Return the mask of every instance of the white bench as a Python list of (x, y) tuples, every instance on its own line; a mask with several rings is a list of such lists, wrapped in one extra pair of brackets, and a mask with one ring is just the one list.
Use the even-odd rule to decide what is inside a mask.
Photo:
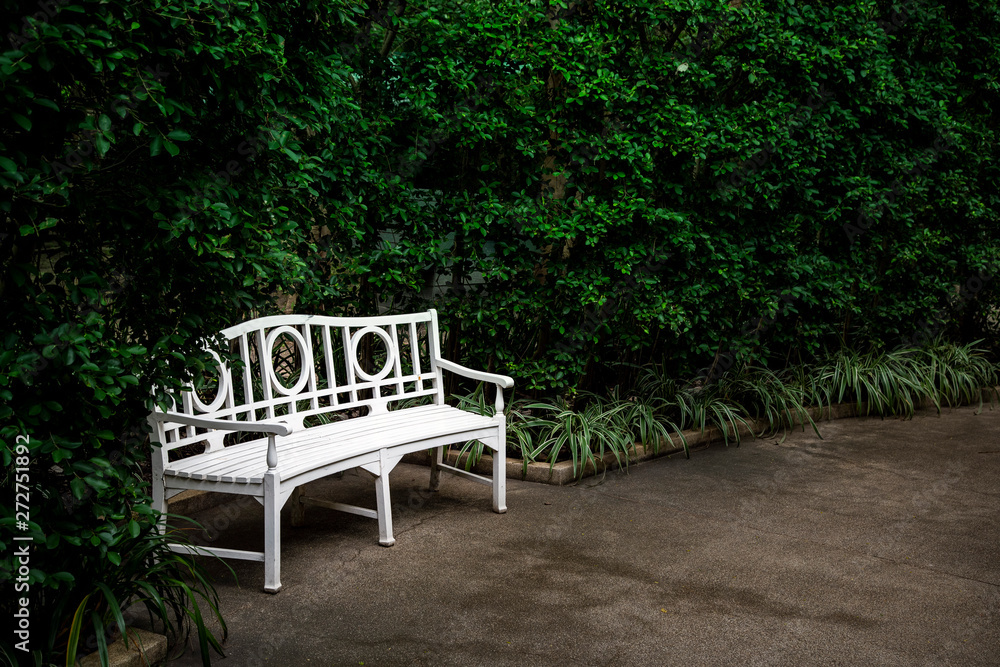
[[(510, 377), (471, 370), (441, 358), (437, 314), (433, 309), (425, 313), (359, 318), (294, 315), (258, 318), (222, 331), (243, 368), (231, 369), (219, 361), (215, 396), (210, 401), (194, 391), (183, 391), (169, 411), (154, 410), (148, 418), (153, 430), (152, 476), (154, 509), (165, 513), (167, 499), (187, 489), (250, 495), (264, 506), (264, 552), (171, 545), (175, 551), (265, 562), (265, 591), (275, 593), (280, 589), (280, 509), (292, 498), (292, 525), (302, 523), (305, 505), (316, 505), (378, 519), (380, 544), (387, 546), (394, 544), (388, 475), (404, 454), (433, 448), (429, 486), (436, 490), (441, 470), (492, 485), (494, 512), (505, 512), (505, 432), (503, 389), (514, 386)], [(311, 481), (356, 467), (375, 475), (377, 511), (304, 495), (300, 487)], [(482, 416), (445, 405), (443, 371), (496, 385), (495, 417)], [(448, 444), (478, 440), (494, 451), (492, 480), (445, 464), (443, 455)], [(234, 432), (258, 433), (267, 436), (228, 444)], [(197, 453), (172, 460), (171, 452), (193, 444)], [(431, 404), (404, 407), (401, 402), (423, 397)]]

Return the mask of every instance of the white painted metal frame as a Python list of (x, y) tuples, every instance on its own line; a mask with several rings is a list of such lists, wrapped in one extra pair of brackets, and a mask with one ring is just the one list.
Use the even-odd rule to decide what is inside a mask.
[[(388, 475), (405, 453), (433, 449), (430, 486), (438, 489), (441, 470), (492, 486), (493, 511), (505, 513), (505, 427), (503, 390), (514, 386), (511, 377), (472, 370), (441, 358), (437, 313), (433, 310), (422, 313), (364, 318), (293, 315), (258, 318), (222, 331), (233, 344), (243, 367), (236, 384), (232, 370), (219, 360), (217, 395), (207, 404), (195, 391), (184, 391), (170, 411), (155, 410), (148, 418), (156, 444), (152, 458), (154, 509), (165, 514), (168, 499), (188, 488), (252, 496), (264, 506), (264, 552), (171, 545), (177, 551), (264, 562), (266, 592), (280, 591), (280, 510), (292, 499), (292, 525), (302, 524), (305, 506), (312, 505), (378, 519), (380, 545), (394, 545)], [(376, 510), (305, 496), (301, 487), (312, 480), (357, 467), (375, 476)], [(444, 404), (444, 371), (496, 385), (495, 417), (483, 417)], [(451, 443), (479, 440), (495, 452), (492, 479), (444, 464), (444, 452)], [(374, 336), (385, 349), (383, 367), (377, 370), (362, 368), (357, 355), (366, 336)], [(299, 364), (298, 377), (275, 365), (275, 347), (285, 353), (293, 345)], [(307, 426), (307, 420), (363, 407), (369, 414), (351, 419)], [(261, 433), (267, 437), (225, 447), (225, 434), (239, 432)], [(433, 404), (389, 411), (389, 404), (427, 395)], [(192, 444), (204, 445), (204, 452), (171, 462), (171, 451)], [(421, 344), (421, 331), (425, 332), (426, 348)], [(161, 531), (165, 529), (165, 516), (160, 518)]]

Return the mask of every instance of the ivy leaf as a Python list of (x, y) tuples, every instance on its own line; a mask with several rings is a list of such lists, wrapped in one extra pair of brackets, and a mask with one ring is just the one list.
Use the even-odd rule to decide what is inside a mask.
[(111, 145), (110, 141), (102, 135), (98, 135), (94, 137), (94, 145), (97, 151), (98, 155), (102, 157), (106, 155)]

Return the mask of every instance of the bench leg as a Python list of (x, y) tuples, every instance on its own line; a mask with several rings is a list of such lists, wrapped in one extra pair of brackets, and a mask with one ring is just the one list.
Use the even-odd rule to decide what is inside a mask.
[(157, 529), (161, 534), (165, 534), (166, 524), (166, 519), (165, 515), (167, 510), (162, 470), (157, 469), (162, 468), (162, 464), (158, 465), (159, 461), (154, 457), (153, 465), (152, 494), (152, 508), (160, 514), (157, 520)]
[(291, 506), (291, 525), (297, 527), (305, 525), (305, 506), (302, 500), (304, 493), (301, 486), (296, 486), (290, 498)]
[(506, 472), (505, 449), (505, 426), (502, 422), (499, 427), (500, 429), (497, 448), (493, 456), (493, 510), (497, 513), (504, 513), (507, 511), (506, 502)]
[(431, 455), (431, 472), (429, 489), (433, 491), (438, 491), (440, 484), (440, 466), (443, 462), (444, 458), (445, 447), (437, 447), (432, 450)]
[(394, 545), (395, 540), (393, 535), (392, 516), (390, 500), (389, 481), (388, 471), (384, 470), (376, 479), (377, 510), (379, 529), (379, 543), (383, 546), (389, 547)]
[(276, 593), (281, 589), (280, 578), (280, 505), (278, 501), (278, 492), (280, 484), (280, 479), (274, 471), (268, 471), (264, 476), (264, 554), (265, 579), (264, 590), (269, 593)]

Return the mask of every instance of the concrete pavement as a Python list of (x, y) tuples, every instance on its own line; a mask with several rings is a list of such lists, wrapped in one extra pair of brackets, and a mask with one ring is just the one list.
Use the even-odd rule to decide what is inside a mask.
[[(1000, 665), (1000, 410), (961, 408), (943, 412), (921, 411), (914, 420), (849, 419), (820, 423), (824, 440), (798, 430), (782, 443), (772, 438), (657, 460), (564, 488), (510, 480), (507, 515), (492, 514), (488, 487), (444, 475), (439, 493), (426, 492), (428, 469), (403, 463), (391, 474), (396, 546), (378, 547), (376, 521), (313, 507), (307, 509), (308, 526), (294, 529), (283, 516), (281, 593), (263, 594), (263, 564), (229, 561), (239, 577), (238, 586), (222, 564), (202, 559), (216, 579), (230, 633), (222, 666), (291, 665)], [(253, 501), (207, 509), (195, 517), (209, 528), (217, 546), (262, 549), (262, 511)], [(367, 474), (317, 482), (311, 493), (374, 507), (374, 486)], [(192, 651), (174, 665), (201, 664)]]

